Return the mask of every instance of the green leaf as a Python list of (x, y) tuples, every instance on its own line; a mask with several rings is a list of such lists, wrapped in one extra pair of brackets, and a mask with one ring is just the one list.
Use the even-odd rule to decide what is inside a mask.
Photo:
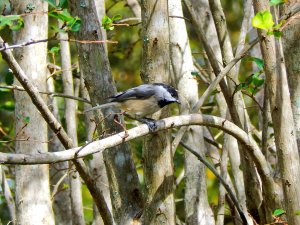
[(105, 30), (113, 30), (114, 28), (114, 26), (112, 26), (113, 20), (107, 16), (105, 14), (102, 19), (102, 25)]
[(63, 189), (68, 189), (70, 187), (69, 184), (65, 183), (63, 183)]
[(285, 1), (283, 0), (270, 0), (269, 5), (272, 6), (285, 3)]
[(56, 26), (51, 26), (50, 29), (51, 29), (55, 32), (57, 33), (57, 32), (61, 33), (65, 33), (67, 32), (63, 29), (59, 28)]
[(10, 15), (6, 16), (0, 15), (0, 30), (4, 29), (7, 26), (9, 29), (14, 30), (18, 30), (24, 26), (24, 22), (22, 17), (19, 15)]
[(23, 120), (24, 123), (28, 124), (30, 121), (30, 117), (24, 117)]
[(264, 61), (262, 59), (254, 57), (249, 57), (248, 60), (254, 62), (256, 64), (259, 69), (259, 70), (263, 70), (264, 65)]
[(236, 92), (241, 90), (244, 89), (248, 88), (248, 85), (245, 83), (240, 83), (240, 84), (236, 86), (235, 91)]
[(273, 213), (273, 216), (276, 217), (277, 217), (285, 213), (285, 211), (283, 209), (279, 208), (280, 209), (276, 209)]
[(48, 4), (55, 8), (57, 8), (56, 3), (56, 1), (54, 0), (43, 0), (49, 3)]
[(258, 12), (254, 17), (252, 20), (252, 26), (258, 28), (265, 30), (269, 30), (273, 27), (274, 23), (272, 15), (269, 11), (266, 11), (262, 12)]
[[(68, 11), (67, 10), (67, 9), (62, 10), (64, 11), (58, 11), (56, 10), (49, 12), (49, 16), (56, 18), (66, 23), (67, 30), (69, 30), (73, 32), (77, 32), (80, 29), (81, 25), (81, 19), (78, 17), (72, 17)], [(59, 32), (62, 32), (61, 29), (60, 29), (53, 27), (53, 28)]]
[(254, 78), (253, 81), (253, 83), (256, 87), (257, 88), (263, 85), (264, 83), (264, 79), (262, 78)]
[(273, 33), (275, 37), (276, 38), (280, 38), (282, 36), (282, 32), (274, 30)]
[(60, 0), (58, 6), (59, 8), (63, 9), (67, 9), (68, 7), (68, 0)]
[(199, 72), (197, 71), (192, 71), (191, 74), (193, 76), (199, 76)]
[(112, 17), (112, 21), (117, 21), (122, 19), (122, 16), (118, 14), (119, 15), (116, 15)]
[(5, 83), (8, 85), (12, 85), (13, 83), (14, 77), (12, 72), (10, 70), (9, 72), (5, 74)]
[(56, 11), (56, 10), (49, 12), (49, 16), (56, 18), (64, 22), (69, 22), (73, 20), (73, 18), (67, 10), (66, 9), (62, 11)]
[(56, 46), (52, 47), (49, 51), (49, 53), (56, 54), (59, 52), (60, 48), (60, 46)]
[(14, 102), (12, 101), (7, 101), (3, 104), (0, 104), (0, 109), (8, 110), (9, 111), (13, 111), (15, 108)]
[(68, 29), (72, 31), (72, 32), (76, 32), (79, 31), (79, 30), (81, 26), (81, 19), (78, 17), (74, 17), (73, 20), (68, 22), (67, 25)]

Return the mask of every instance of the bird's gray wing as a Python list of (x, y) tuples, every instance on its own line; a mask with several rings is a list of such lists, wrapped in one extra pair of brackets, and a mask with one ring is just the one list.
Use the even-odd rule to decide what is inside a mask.
[(149, 84), (145, 84), (134, 88), (129, 89), (123, 92), (117, 94), (113, 96), (108, 99), (108, 102), (121, 102), (132, 99), (145, 99), (149, 98), (155, 94), (155, 89), (154, 91), (153, 85)]

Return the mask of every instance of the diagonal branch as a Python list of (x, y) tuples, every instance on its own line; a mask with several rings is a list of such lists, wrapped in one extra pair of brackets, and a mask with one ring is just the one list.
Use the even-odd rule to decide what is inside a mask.
[[(66, 149), (74, 147), (72, 141), (68, 136), (62, 126), (51, 112), (47, 106), (43, 99), (39, 93), (37, 88), (33, 85), (15, 59), (13, 55), (10, 50), (6, 50), (1, 52), (3, 58), (7, 63), (13, 72), (15, 76), (24, 88), (30, 97), (33, 103), (37, 108), (49, 126), (57, 136)], [(85, 182), (96, 204), (105, 224), (113, 224), (112, 216), (108, 208), (103, 196), (101, 192), (96, 186), (94, 181), (91, 177), (83, 161), (84, 160), (73, 159), (73, 162), (77, 170), (82, 178)], [(0, 49), (4, 47), (4, 43), (2, 38), (0, 36)]]

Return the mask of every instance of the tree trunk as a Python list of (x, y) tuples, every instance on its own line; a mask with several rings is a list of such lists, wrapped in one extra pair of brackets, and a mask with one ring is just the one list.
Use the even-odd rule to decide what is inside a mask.
[[(284, 201), (286, 209), (288, 222), (289, 225), (293, 225), (300, 224), (300, 217), (295, 215), (296, 211), (300, 209), (300, 179), (299, 181), (300, 173), (299, 157), (295, 133), (295, 128), (293, 119), (291, 102), (288, 88), (287, 79), (285, 71), (276, 71), (276, 54), (274, 41), (274, 37), (266, 35), (265, 31), (261, 29), (258, 29), (258, 34), (261, 39), (260, 44), (265, 66), (266, 84), (267, 89), (269, 95), (271, 112), (274, 128), (275, 140), (278, 156), (282, 182), (284, 193)], [(269, 5), (269, 1), (263, 1), (253, 0), (255, 13), (261, 12), (266, 10), (270, 11)]]
[[(70, 167), (71, 171), (69, 175), (70, 189), (72, 208), (72, 221), (73, 225), (84, 225), (85, 223), (83, 212), (82, 194), (81, 187), (81, 180), (79, 175), (75, 168), (75, 166), (70, 163)], [(61, 64), (63, 89), (64, 94), (71, 96), (74, 96), (74, 91), (71, 61), (70, 49), (69, 42), (64, 41), (60, 41)], [(77, 102), (72, 99), (65, 99), (65, 110), (66, 130), (68, 135), (72, 140), (74, 146), (78, 146), (77, 133), (77, 123), (76, 116), (77, 106)], [(69, 38), (69, 35), (66, 33), (59, 33), (59, 38), (65, 40)], [(58, 21), (58, 26), (62, 28), (63, 23), (60, 21)]]
[[(110, 192), (114, 216), (116, 224), (131, 224), (134, 219), (140, 214), (143, 203), (140, 191), (138, 178), (128, 144), (123, 144), (111, 149), (104, 151), (104, 157), (110, 188)], [(77, 44), (77, 48), (79, 53), (79, 62), (84, 81), (89, 93), (93, 105), (100, 104), (108, 97), (116, 93), (116, 90), (111, 72), (109, 63), (106, 52), (105, 45), (101, 44)], [(74, 34), (77, 40), (103, 40), (103, 35), (101, 31), (100, 23), (97, 19), (97, 15), (95, 7), (95, 2), (92, 0), (79, 1), (71, 0), (70, 5), (72, 14), (80, 17), (82, 22), (80, 31)], [(111, 109), (103, 110), (104, 118), (104, 126), (108, 133), (111, 133), (122, 130), (119, 125), (114, 122), (112, 113), (115, 113)], [(101, 124), (98, 124), (98, 134), (102, 135)]]
[[(69, 162), (61, 162), (55, 164), (50, 167), (51, 182), (51, 186), (54, 187), (51, 194), (52, 198), (52, 202), (55, 219), (55, 224), (60, 225), (72, 225), (72, 212), (70, 194), (70, 187), (69, 176), (65, 174), (69, 172)], [(65, 150), (64, 146), (62, 144), (59, 140), (54, 132), (50, 129), (48, 129), (48, 134), (49, 140), (53, 140), (48, 144), (49, 152), (57, 152)], [(52, 113), (58, 121), (60, 121), (58, 109), (58, 104), (56, 100), (53, 96), (49, 96), (48, 100), (48, 104)], [(54, 85), (54, 81), (53, 77), (49, 77), (50, 73), (46, 76), (48, 77), (47, 84), (47, 91), (51, 92), (55, 92)], [(63, 190), (58, 192), (61, 187), (66, 186)], [(61, 180), (65, 175), (65, 177), (61, 182)]]
[[(145, 139), (144, 146), (144, 168), (145, 190), (145, 195), (144, 224), (175, 224), (175, 205), (173, 193), (174, 178), (173, 177), (173, 159), (172, 155), (169, 130), (148, 135)], [(142, 2), (142, 20), (143, 28), (142, 33), (143, 47), (142, 70), (141, 75), (144, 82), (149, 83), (157, 82), (170, 83), (169, 70), (169, 34), (168, 1), (146, 0)], [(154, 114), (155, 119), (167, 116), (169, 110), (165, 109), (160, 112)]]
[[(169, 7), (169, 11), (170, 17), (169, 21), (170, 31), (170, 43), (171, 63), (177, 87), (180, 94), (180, 98), (181, 104), (180, 109), (182, 115), (188, 113), (196, 103), (198, 99), (198, 84), (192, 75), (194, 69), (192, 56), (187, 34), (185, 22), (182, 18), (177, 18), (183, 16), (181, 1), (179, 0), (168, 1)], [(213, 213), (208, 203), (206, 185), (206, 168), (192, 153), (185, 151), (185, 206), (186, 224), (214, 224)], [(194, 149), (198, 151), (199, 154), (205, 157), (206, 148), (204, 143), (203, 128), (198, 126), (190, 126), (186, 134), (185, 142), (190, 146), (194, 146)]]
[[(292, 20), (287, 27), (283, 30), (283, 34), (282, 38), (284, 54), (288, 79), (289, 88), (295, 126), (298, 149), (300, 155), (300, 60), (299, 62), (300, 54), (300, 41), (299, 43), (300, 35), (300, 20), (296, 18)], [(299, 4), (299, 0), (291, 0), (283, 4), (282, 10), (282, 14), (284, 14), (298, 4)]]
[[(36, 165), (32, 166), (16, 166), (16, 194), (17, 224), (54, 224), (54, 220), (53, 215), (50, 197), (49, 180), (49, 165)], [(16, 117), (15, 126), (16, 140), (15, 148), (17, 153), (39, 154), (39, 152), (48, 152), (47, 139), (47, 126), (44, 120), (32, 103), (28, 95), (15, 90), (15, 113)], [(46, 90), (47, 60), (47, 43), (41, 43), (22, 48), (15, 51), (15, 56), (21, 66), (25, 72), (39, 88), (42, 92)], [(22, 43), (31, 40), (44, 39), (48, 37), (48, 14), (33, 14), (24, 17), (24, 28), (14, 33), (13, 38), (15, 43)], [(36, 6), (36, 11), (47, 11), (48, 4), (39, 0), (27, 1), (13, 1), (12, 4), (15, 14), (23, 14), (28, 4), (32, 4)]]

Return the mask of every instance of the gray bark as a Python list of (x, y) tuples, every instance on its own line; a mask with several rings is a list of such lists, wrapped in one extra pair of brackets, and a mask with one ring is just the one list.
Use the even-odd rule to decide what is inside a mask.
[[(82, 194), (81, 187), (81, 180), (74, 166), (70, 164), (71, 170), (69, 176), (71, 200), (72, 206), (72, 221), (73, 225), (84, 225), (85, 223), (83, 212)], [(71, 61), (70, 49), (69, 42), (64, 41), (60, 41), (61, 65), (62, 71), (62, 75), (63, 91), (65, 95), (74, 96), (74, 90)], [(74, 146), (78, 146), (77, 133), (77, 123), (76, 118), (77, 104), (75, 100), (69, 99), (65, 99), (65, 110), (66, 130), (68, 135), (72, 140)], [(69, 35), (66, 33), (59, 33), (59, 39), (68, 39)], [(60, 27), (64, 24), (62, 22), (58, 22), (58, 26)]]
[[(265, 65), (266, 84), (268, 91), (270, 102), (271, 113), (274, 126), (275, 141), (278, 155), (281, 177), (284, 193), (284, 201), (287, 214), (288, 224), (293, 225), (300, 224), (300, 216), (295, 216), (295, 212), (300, 209), (300, 179), (299, 181), (300, 173), (299, 157), (295, 133), (295, 128), (293, 119), (291, 102), (289, 94), (287, 79), (286, 74), (281, 65), (280, 71), (276, 71), (276, 53), (274, 41), (274, 37), (267, 36), (265, 30), (258, 29), (258, 34), (262, 39), (260, 45)], [(262, 11), (269, 10), (269, 1), (263, 1), (253, 0), (255, 13)], [(281, 63), (285, 63), (283, 59)]]
[[(16, 198), (17, 224), (54, 224), (54, 219), (51, 204), (49, 182), (49, 165), (36, 165), (34, 166), (16, 166)], [(15, 90), (15, 98), (16, 102), (15, 107), (15, 125), (16, 139), (21, 141), (16, 141), (15, 148), (17, 153), (28, 153), (35, 154), (48, 151), (47, 140), (47, 126), (44, 120), (32, 103), (28, 95)], [(46, 87), (47, 61), (46, 62), (47, 52), (47, 43), (42, 43), (22, 48), (15, 51), (15, 56), (23, 70), (29, 75), (31, 80), (39, 87), (41, 91), (45, 91)], [(33, 39), (47, 38), (48, 18), (48, 14), (38, 14), (34, 15), (29, 15), (24, 18), (24, 28), (13, 33), (14, 43), (21, 43)], [(38, 0), (30, 1), (13, 1), (12, 5), (15, 14), (22, 14), (28, 4), (34, 4), (39, 11), (47, 11), (47, 3)], [(27, 118), (27, 122), (23, 121)]]
[[(123, 144), (104, 152), (104, 158), (109, 181), (114, 217), (116, 224), (129, 224), (140, 213), (143, 202), (140, 193), (138, 177), (131, 156), (130, 150), (128, 144)], [(115, 93), (116, 90), (110, 68), (104, 44), (86, 44), (84, 45), (78, 44), (77, 47), (79, 54), (79, 62), (85, 84), (88, 90), (93, 105), (100, 104), (108, 97)], [(82, 22), (80, 31), (75, 33), (76, 40), (103, 40), (103, 37), (95, 8), (94, 0), (79, 1), (70, 1), (71, 12), (75, 15), (80, 17)], [(104, 126), (108, 133), (112, 133), (121, 129), (118, 124), (114, 123), (113, 118), (111, 115), (112, 111), (109, 109), (103, 112), (105, 117)], [(102, 135), (101, 128), (97, 134)]]
[[(174, 75), (180, 96), (181, 103), (180, 110), (182, 114), (188, 113), (198, 100), (198, 86), (197, 81), (193, 78), (192, 73), (194, 69), (192, 56), (187, 34), (185, 22), (182, 18), (177, 18), (183, 16), (181, 1), (179, 0), (169, 1), (169, 11), (170, 17), (169, 21), (170, 31), (170, 44), (171, 62)], [(214, 224), (213, 214), (208, 202), (206, 186), (206, 167), (193, 155), (189, 152), (185, 152), (185, 206), (186, 224)], [(198, 126), (190, 126), (186, 134), (185, 142), (190, 146), (193, 146), (201, 156), (205, 157), (206, 148), (204, 143), (203, 128)]]
[[(64, 186), (62, 185), (67, 185), (68, 188), (58, 192), (54, 193), (52, 191), (52, 199), (53, 209), (55, 217), (55, 224), (60, 225), (72, 225), (72, 214), (70, 194), (70, 187), (69, 176), (67, 176), (61, 183), (57, 188), (58, 190)], [(61, 162), (57, 163), (50, 167), (51, 183), (52, 186), (56, 186), (62, 177), (68, 172), (69, 166), (69, 162)], [(49, 152), (56, 152), (66, 150), (62, 144), (59, 140), (54, 132), (49, 129), (48, 134), (49, 140), (52, 141), (48, 144)], [(58, 104), (55, 97), (49, 96), (48, 101), (48, 105), (51, 106), (50, 109), (54, 116), (60, 121), (58, 110)], [(51, 92), (55, 92), (54, 86), (54, 82), (53, 77), (49, 77), (47, 81), (47, 90)]]
[[(170, 135), (168, 131), (164, 131), (153, 134), (147, 136), (144, 145), (144, 168), (145, 190), (145, 195), (144, 224), (156, 224), (160, 223), (175, 224), (175, 205), (173, 191), (174, 178), (173, 177), (173, 163), (170, 139)], [(142, 70), (141, 75), (144, 82), (147, 83), (159, 82), (166, 83), (170, 83), (169, 70), (169, 34), (168, 1), (147, 0), (142, 2), (142, 22), (143, 26), (142, 33), (143, 47)], [(153, 118), (166, 117), (168, 113), (167, 108), (162, 111), (155, 114)]]
[[(298, 149), (300, 155), (300, 60), (299, 62), (300, 54), (300, 20), (296, 18), (291, 20), (290, 24), (283, 30), (283, 47), (285, 60), (288, 79), (289, 88), (295, 126)], [(282, 14), (286, 13), (289, 10), (298, 4), (299, 4), (299, 0), (293, 0), (285, 3), (282, 8)]]

